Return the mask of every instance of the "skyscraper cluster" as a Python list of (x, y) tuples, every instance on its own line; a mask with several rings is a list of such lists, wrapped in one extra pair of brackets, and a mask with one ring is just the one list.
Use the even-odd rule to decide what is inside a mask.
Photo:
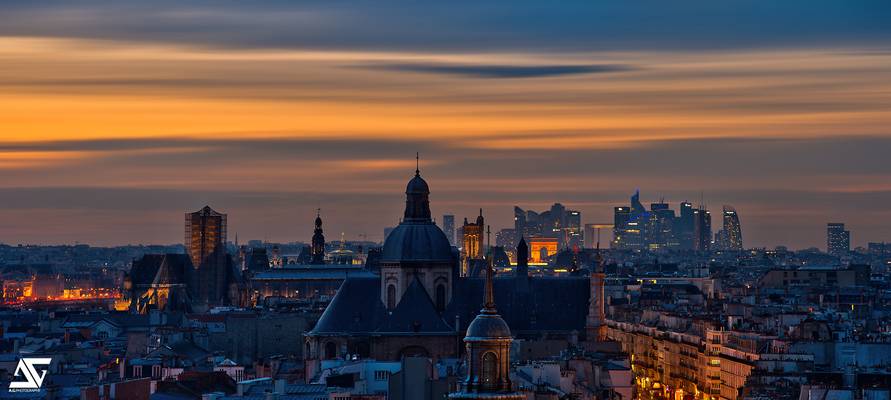
[(581, 247), (583, 243), (581, 219), (581, 212), (574, 210), (569, 210), (560, 203), (554, 203), (549, 210), (540, 213), (530, 210), (524, 210), (519, 207), (514, 207), (515, 221), (515, 233), (517, 237), (515, 244), (519, 242), (519, 237), (538, 237), (553, 238), (557, 240), (559, 247)]
[[(640, 200), (640, 195), (638, 190), (630, 199), (630, 206), (619, 206), (614, 208), (613, 248), (618, 249), (643, 250), (672, 249), (706, 251), (712, 249), (711, 213), (702, 206), (695, 208), (691, 202), (680, 202), (678, 215), (663, 201), (652, 203), (649, 210), (644, 207)], [(731, 232), (735, 248), (742, 249), (742, 236), (738, 218), (734, 209), (731, 214), (725, 215), (723, 231)], [(733, 210), (729, 206), (724, 210)]]
[[(693, 222), (693, 230), (691, 244), (693, 250), (700, 251), (707, 251), (711, 250), (711, 239), (712, 235), (711, 222), (711, 213), (702, 206), (693, 210), (691, 204), (690, 206)], [(682, 220), (684, 216), (682, 212)]]

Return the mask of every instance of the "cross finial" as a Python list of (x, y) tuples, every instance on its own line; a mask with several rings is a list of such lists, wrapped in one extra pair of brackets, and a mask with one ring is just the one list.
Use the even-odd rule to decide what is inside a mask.
[(416, 152), (416, 176), (419, 176), (419, 152)]
[[(493, 278), (494, 280), (494, 266), (492, 254), (489, 254), (486, 261), (485, 290), (485, 295), (484, 304), (482, 312), (490, 314), (496, 313), (494, 297)], [(490, 239), (490, 229), (488, 225), (486, 232)]]
[(491, 245), (491, 234), (490, 225), (487, 225), (486, 227), (487, 241), (487, 247), (490, 247)]
[(320, 208), (317, 208), (317, 217), (320, 217)]

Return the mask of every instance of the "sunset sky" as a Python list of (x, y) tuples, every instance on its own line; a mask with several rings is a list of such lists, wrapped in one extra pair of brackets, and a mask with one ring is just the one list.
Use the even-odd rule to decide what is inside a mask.
[(309, 241), (316, 207), (322, 207), (327, 237), (381, 240), (384, 227), (398, 223), (406, 181), (413, 175), (416, 150), (421, 154), (421, 172), (431, 185), (433, 214), (454, 213), (459, 221), (482, 207), (494, 230), (512, 226), (512, 205), (541, 210), (556, 201), (582, 211), (583, 223), (611, 222), (613, 206), (625, 204), (637, 188), (645, 201), (705, 201), (714, 213), (727, 203), (739, 210), (745, 246), (825, 247), (825, 223), (847, 222), (854, 246), (891, 239), (891, 1), (729, 1), (501, 2), (354, 2), (18, 1), (0, 3), (0, 243), (175, 243), (182, 240), (183, 214), (207, 204), (229, 215), (230, 240)]

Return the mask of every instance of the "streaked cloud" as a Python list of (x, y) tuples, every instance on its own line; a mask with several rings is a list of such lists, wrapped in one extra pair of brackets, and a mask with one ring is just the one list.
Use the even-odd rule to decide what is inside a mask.
[(522, 1), (506, 6), (478, 2), (422, 3), (293, 2), (277, 1), (255, 4), (166, 1), (154, 2), (2, 3), (0, 11), (0, 242), (76, 241), (98, 243), (178, 241), (181, 213), (208, 203), (230, 214), (230, 226), (244, 238), (308, 240), (313, 209), (322, 205), (330, 229), (379, 239), (384, 226), (398, 221), (405, 181), (412, 175), (415, 151), (421, 152), (422, 170), (432, 185), (434, 211), (471, 215), (482, 205), (496, 228), (511, 224), (511, 205), (541, 208), (557, 200), (583, 210), (586, 222), (610, 220), (609, 210), (639, 186), (648, 199), (697, 200), (701, 191), (710, 205), (733, 204), (740, 211), (749, 244), (805, 246), (820, 244), (826, 219), (846, 220), (855, 232), (854, 242), (891, 239), (891, 229), (876, 216), (887, 216), (891, 112), (890, 6), (887, 2), (797, 1), (734, 1), (677, 4), (566, 2), (557, 7)]
[(629, 71), (632, 67), (625, 65), (467, 65), (410, 63), (412, 64), (386, 64), (365, 66), (364, 68), (380, 70), (426, 73), (482, 78), (538, 78), (571, 75)]

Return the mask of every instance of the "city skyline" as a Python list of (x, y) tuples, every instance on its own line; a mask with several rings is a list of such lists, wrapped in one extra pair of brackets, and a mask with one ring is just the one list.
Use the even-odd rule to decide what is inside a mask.
[(558, 2), (288, 0), (10, 1), (0, 3), (0, 398), (63, 400), (284, 400), (700, 400), (891, 399), (891, 81), (891, 0), (562, 1)]
[[(242, 234), (242, 243), (252, 240), (259, 240), (272, 243), (312, 243), (312, 233), (304, 229), (304, 224), (311, 226), (313, 222), (297, 221), (289, 229), (295, 232), (294, 236), (276, 237), (265, 236), (259, 237)], [(693, 202), (686, 200), (679, 201), (675, 204), (668, 201), (665, 197), (655, 198), (645, 198), (640, 200), (648, 207), (652, 203), (658, 203), (667, 205), (673, 208), (677, 205), (690, 204), (696, 208), (703, 207), (718, 217), (718, 224), (709, 236), (716, 246), (719, 246), (721, 223), (722, 207), (712, 210), (707, 201)], [(125, 237), (116, 237), (116, 241), (107, 243), (101, 242), (90, 242), (79, 240), (71, 242), (5, 242), (0, 238), (0, 243), (7, 244), (61, 245), (70, 244), (84, 244), (98, 246), (148, 245), (168, 245), (177, 243), (173, 241), (138, 242), (130, 241)], [(383, 242), (384, 238), (383, 230), (390, 229), (400, 221), (398, 217), (393, 224), (380, 226), (375, 230), (373, 226), (370, 231), (346, 230), (334, 230), (344, 236), (348, 240), (362, 241), (367, 240), (379, 242)], [(614, 204), (610, 203), (610, 210), (604, 218), (595, 223), (589, 217), (591, 211), (596, 215), (604, 214), (601, 210), (593, 208), (600, 203), (573, 203), (572, 207), (582, 209), (582, 225), (594, 223), (595, 224), (612, 223), (613, 214), (612, 207), (620, 205), (621, 200)], [(803, 249), (816, 248), (826, 251), (825, 231), (821, 231), (817, 243), (800, 247), (790, 246), (785, 243), (780, 243), (761, 245), (747, 245), (743, 248), (772, 248), (780, 246), (788, 247), (792, 249)], [(515, 217), (512, 213), (510, 217), (499, 218), (492, 224), (486, 224), (492, 227), (493, 232), (503, 229), (512, 229), (515, 223)], [(341, 227), (354, 226), (358, 224), (338, 218), (336, 211), (332, 213), (331, 208), (326, 208), (326, 221), (335, 221), (333, 225)], [(851, 248), (861, 247), (865, 249), (868, 243), (885, 242), (883, 238), (858, 237), (856, 232), (852, 236), (860, 241), (851, 241)], [(464, 214), (454, 213), (451, 209), (444, 211), (434, 207), (432, 211), (434, 222), (442, 227), (442, 222), (436, 216), (438, 212), (440, 216), (456, 216), (460, 217)], [(488, 219), (490, 215), (502, 216), (506, 212), (497, 208), (489, 208), (484, 210)], [(542, 204), (534, 207), (547, 208), (561, 203), (543, 200), (534, 204)], [(163, 225), (164, 230), (170, 229), (169, 224), (164, 221), (156, 221), (157, 225)], [(826, 221), (812, 221), (822, 229), (826, 227)], [(602, 236), (601, 244), (608, 245), (610, 236)], [(469, 216), (472, 220), (482, 210), (477, 208)], [(236, 227), (229, 242), (233, 243), (238, 232)], [(321, 208), (316, 208), (311, 211), (316, 215), (321, 212)], [(745, 222), (746, 231), (749, 232), (749, 225)], [(130, 227), (125, 225), (124, 230), (128, 231)], [(807, 236), (814, 236), (812, 232), (808, 232)], [(743, 219), (748, 220), (747, 216), (743, 213)], [(752, 242), (759, 242), (756, 237)], [(638, 188), (634, 193), (640, 193)], [(505, 218), (509, 221), (501, 221)]]
[(174, 243), (179, 235), (176, 215), (208, 204), (231, 215), (232, 234), (271, 241), (307, 240), (315, 208), (323, 207), (328, 231), (382, 240), (381, 229), (399, 222), (394, 192), (414, 166), (413, 154), (420, 150), (424, 173), (437, 182), (433, 215), (475, 216), (481, 206), (494, 227), (511, 227), (512, 206), (541, 210), (557, 201), (582, 212), (585, 224), (611, 221), (612, 209), (640, 187), (648, 201), (697, 202), (701, 192), (716, 215), (721, 204), (733, 204), (740, 212), (747, 247), (824, 248), (826, 222), (843, 221), (852, 230), (852, 248), (891, 238), (889, 168), (883, 157), (891, 150), (891, 54), (888, 50), (890, 6), (878, 1), (865, 8), (833, 0), (765, 5), (759, 2), (671, 5), (616, 4), (606, 8), (578, 2), (552, 9), (521, 1), (508, 9), (472, 3), (427, 7), (398, 2), (385, 6), (272, 2), (258, 8), (178, 2), (57, 5), (3, 3), (0, 33), (0, 87), (0, 243)]
[[(721, 249), (729, 244), (721, 242), (728, 239), (721, 235), (725, 234), (722, 229), (727, 227), (728, 208), (732, 216), (734, 229), (738, 232), (744, 224), (740, 224), (739, 216), (734, 208), (725, 204), (718, 211), (714, 211), (709, 208), (707, 202), (699, 203), (695, 203), (685, 200), (676, 203), (679, 208), (673, 208), (674, 205), (669, 203), (663, 196), (650, 202), (648, 199), (639, 200), (647, 206), (660, 206), (671, 212), (672, 216), (676, 210), (678, 215), (673, 218), (682, 218), (684, 207), (688, 207), (692, 210), (697, 210), (708, 211), (717, 216), (718, 226), (709, 227), (704, 235), (700, 240), (706, 240), (706, 235), (715, 249)], [(240, 243), (245, 243), (258, 240), (262, 242), (273, 243), (301, 243), (306, 244), (315, 242), (316, 231), (318, 231), (321, 212), (321, 208), (317, 208), (313, 211), (316, 217), (311, 225), (316, 225), (316, 230), (309, 234), (308, 240), (303, 238), (307, 233), (302, 231), (295, 237), (278, 240), (267, 237), (261, 238), (247, 236), (243, 236)], [(498, 233), (502, 231), (510, 231), (512, 236), (517, 236), (509, 240), (512, 244), (511, 247), (515, 246), (515, 241), (522, 237), (550, 237), (558, 240), (562, 243), (561, 234), (551, 233), (532, 233), (528, 232), (522, 235), (515, 235), (516, 229), (514, 229), (517, 223), (516, 211), (524, 211), (515, 205), (514, 208), (514, 215), (511, 219), (511, 224), (503, 226), (486, 223), (485, 227), (492, 230), (493, 233)], [(134, 245), (175, 245), (177, 242), (162, 242), (142, 243), (124, 242), (108, 244), (100, 244), (77, 241), (73, 243), (5, 243), (0, 240), (0, 244), (14, 245), (19, 244), (26, 245), (59, 245), (82, 244), (104, 247), (108, 247)], [(387, 230), (391, 230), (396, 226), (394, 225), (383, 226), (377, 231), (381, 231), (380, 238), (375, 238), (374, 234), (369, 235), (367, 232), (353, 232), (348, 236), (345, 231), (340, 231), (340, 235), (344, 240), (351, 241), (369, 241), (383, 243)], [(593, 225), (612, 227), (614, 221), (610, 221), (598, 223), (590, 223), (582, 216), (580, 222), (566, 227), (570, 229), (576, 229), (579, 235), (583, 234), (582, 226)], [(568, 244), (562, 244), (558, 247), (562, 248), (581, 247), (582, 241), (593, 243), (597, 240), (586, 239), (582, 236), (581, 235)], [(852, 241), (849, 249), (860, 248), (866, 249), (867, 245), (871, 245), (875, 243), (885, 243), (885, 240), (877, 240), (870, 238), (866, 238), (861, 246), (860, 244), (854, 245)], [(829, 252), (829, 247), (826, 243), (827, 237), (824, 230), (822, 239), (824, 244), (797, 248), (799, 250), (805, 250), (814, 248)], [(580, 211), (567, 209), (565, 205), (558, 202), (550, 203), (545, 202), (553, 212), (553, 207), (560, 207), (568, 213), (576, 214), (577, 219), (581, 213), (583, 215)], [(614, 239), (614, 232), (603, 232), (599, 242), (605, 246), (610, 246), (611, 238)], [(741, 249), (751, 249), (764, 248), (771, 249), (775, 247), (790, 247), (784, 244), (777, 244), (772, 246), (742, 246)], [(436, 218), (437, 208), (431, 208), (433, 222), (445, 230), (446, 228), (442, 221)], [(614, 214), (619, 212), (620, 209), (630, 210), (629, 206), (621, 205), (616, 205), (611, 213), (610, 218), (618, 218)], [(238, 237), (237, 231), (232, 238), (228, 238), (227, 243), (237, 243)], [(450, 211), (446, 211), (441, 217), (450, 217), (454, 220), (455, 214)], [(634, 192), (632, 201), (641, 195), (639, 189)], [(482, 217), (484, 210), (481, 208), (477, 210), (477, 216)], [(327, 218), (336, 217), (336, 215), (326, 214)], [(209, 209), (210, 205), (205, 205), (202, 209)], [(299, 228), (302, 224), (298, 223), (294, 225)], [(585, 247), (587, 248), (593, 248), (593, 244)], [(838, 225), (831, 222), (827, 225)], [(827, 223), (823, 223), (821, 226), (825, 227)], [(460, 228), (455, 233), (460, 233)], [(186, 213), (188, 219), (190, 213)], [(471, 220), (478, 217), (470, 217)], [(397, 223), (402, 220), (399, 217)], [(671, 229), (683, 229), (675, 227)], [(460, 237), (454, 239), (460, 241)], [(456, 244), (460, 249), (460, 243)], [(617, 248), (625, 248), (624, 245)], [(499, 214), (496, 209), (495, 214)], [(684, 248), (683, 244), (680, 248)], [(488, 218), (488, 212), (486, 212)]]

